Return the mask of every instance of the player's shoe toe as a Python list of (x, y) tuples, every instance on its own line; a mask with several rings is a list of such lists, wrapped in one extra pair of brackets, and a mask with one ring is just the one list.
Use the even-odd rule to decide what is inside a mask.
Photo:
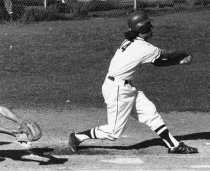
[(189, 154), (198, 153), (198, 149), (193, 147), (188, 146), (182, 142), (180, 142), (180, 143), (177, 147), (171, 148), (168, 149), (168, 153), (181, 154)]
[(83, 142), (79, 140), (76, 136), (74, 132), (70, 134), (69, 139), (68, 145), (72, 152), (76, 152), (77, 151), (77, 147)]

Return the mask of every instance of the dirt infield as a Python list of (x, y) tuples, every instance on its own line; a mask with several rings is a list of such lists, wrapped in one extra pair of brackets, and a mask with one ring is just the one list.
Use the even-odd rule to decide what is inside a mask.
[[(97, 126), (106, 122), (106, 113), (105, 109), (90, 108), (84, 109), (69, 109), (55, 110), (43, 109), (20, 109), (14, 111), (19, 115), (27, 119), (32, 119), (39, 122), (43, 130), (43, 137), (38, 141), (32, 144), (34, 149), (32, 153), (22, 146), (15, 142), (13, 138), (5, 135), (1, 135), (0, 142), (0, 166), (1, 170), (10, 171), (16, 170), (31, 171), (36, 170), (40, 171), (57, 170), (206, 170), (210, 169), (210, 135), (208, 127), (210, 120), (210, 113), (177, 112), (165, 113), (161, 113), (166, 123), (176, 138), (185, 142), (189, 145), (198, 147), (200, 153), (192, 155), (176, 155), (168, 154), (166, 148), (160, 139), (144, 125), (138, 123), (132, 118), (129, 119), (126, 129), (122, 136), (119, 140), (113, 142), (100, 140), (84, 142), (77, 153), (74, 154), (67, 148), (68, 136), (71, 131), (77, 131)], [(13, 125), (3, 119), (0, 124), (6, 124), (11, 126)]]

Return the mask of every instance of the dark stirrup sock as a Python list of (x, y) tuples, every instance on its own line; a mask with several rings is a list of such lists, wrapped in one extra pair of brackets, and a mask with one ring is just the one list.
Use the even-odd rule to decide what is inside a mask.
[(161, 126), (154, 131), (161, 137), (161, 138), (165, 143), (166, 144), (168, 148), (172, 148), (178, 146), (179, 144), (179, 143), (171, 134), (167, 128), (166, 125), (163, 125)]
[(97, 128), (92, 128), (92, 129), (81, 132), (77, 132), (76, 135), (76, 137), (82, 141), (86, 140), (87, 139), (97, 139), (95, 131)]

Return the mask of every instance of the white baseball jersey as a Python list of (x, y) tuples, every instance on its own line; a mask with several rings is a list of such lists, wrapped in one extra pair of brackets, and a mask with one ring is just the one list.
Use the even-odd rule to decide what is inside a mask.
[[(150, 127), (153, 131), (160, 127), (164, 123), (161, 117), (157, 111), (155, 105), (146, 97), (142, 91), (138, 91), (133, 85), (125, 83), (125, 80), (134, 80), (134, 74), (139, 64), (149, 63), (152, 62), (160, 56), (161, 50), (139, 37), (138, 37), (132, 42), (125, 40), (120, 47), (116, 52), (110, 63), (110, 66), (105, 80), (102, 87), (102, 92), (105, 102), (107, 106), (107, 111), (108, 123), (95, 128), (91, 132), (93, 138), (95, 134), (97, 138), (114, 140), (120, 137), (124, 129), (129, 116), (133, 109), (132, 116), (135, 118), (141, 123), (144, 123)], [(114, 77), (111, 80), (109, 76)]]
[(143, 39), (139, 37), (136, 38), (133, 43), (127, 40), (124, 41), (120, 47), (116, 52), (112, 60), (111, 61), (107, 76), (112, 76), (119, 80), (133, 80), (135, 71), (136, 71), (137, 67), (139, 64), (148, 63), (152, 62), (159, 57), (161, 52), (159, 48), (154, 46)]

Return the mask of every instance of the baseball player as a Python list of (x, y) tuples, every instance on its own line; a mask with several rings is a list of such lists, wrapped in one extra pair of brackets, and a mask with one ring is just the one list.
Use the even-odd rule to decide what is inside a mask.
[(152, 27), (151, 21), (147, 14), (143, 11), (135, 11), (129, 15), (127, 22), (128, 22), (129, 31), (125, 33), (125, 39), (117, 50), (111, 61), (108, 72), (102, 87), (102, 92), (107, 108), (107, 113), (108, 123), (82, 132), (74, 132), (70, 134), (68, 144), (71, 150), (75, 152), (80, 144), (84, 141), (90, 139), (105, 139), (113, 141), (119, 138), (123, 131), (130, 114), (141, 123), (145, 124), (153, 131), (158, 134), (165, 143), (168, 148), (168, 153), (174, 153), (185, 154), (198, 153), (198, 149), (189, 146), (184, 143), (177, 140), (172, 136), (160, 115), (157, 111), (155, 106), (145, 95), (142, 91), (137, 91), (133, 84), (137, 70), (142, 64), (149, 63), (153, 64), (155, 66), (164, 66), (189, 64), (192, 60), (192, 56), (184, 51), (167, 50), (156, 47), (147, 41), (152, 37)]
[(2, 106), (0, 106), (0, 115), (7, 119), (8, 119), (18, 124), (19, 126), (19, 128), (17, 129), (11, 129), (5, 128), (1, 126), (0, 127), (0, 133), (2, 133), (15, 137), (18, 142), (26, 142), (35, 141), (41, 138), (42, 134), (40, 127), (36, 122), (27, 122), (22, 119), (19, 117), (17, 115), (7, 108)]
[[(3, 5), (5, 8), (6, 16), (5, 13), (4, 14), (5, 16), (2, 17), (5, 17), (5, 19), (12, 20), (12, 16), (13, 12), (12, 7), (13, 9), (13, 5), (11, 0), (0, 0), (0, 5), (2, 9)], [(9, 18), (7, 18), (8, 15)], [(2, 10), (1, 13), (3, 12)]]

